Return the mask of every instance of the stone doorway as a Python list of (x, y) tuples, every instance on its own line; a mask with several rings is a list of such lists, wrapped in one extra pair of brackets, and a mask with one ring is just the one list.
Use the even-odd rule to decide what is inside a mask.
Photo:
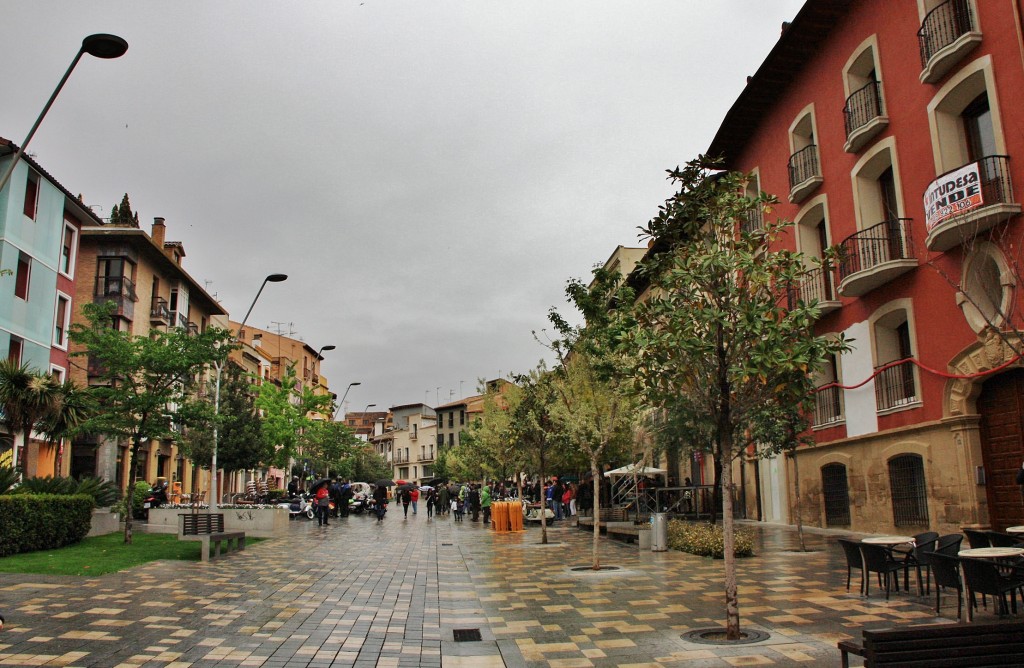
[(1024, 524), (1024, 497), (1020, 488), (1015, 481), (1017, 472), (1024, 460), (1024, 369), (1017, 369), (994, 376), (983, 383), (976, 405), (980, 418), (980, 433), (982, 453), (986, 476), (986, 492), (988, 503), (990, 523), (994, 529), (1002, 530), (1009, 526)]

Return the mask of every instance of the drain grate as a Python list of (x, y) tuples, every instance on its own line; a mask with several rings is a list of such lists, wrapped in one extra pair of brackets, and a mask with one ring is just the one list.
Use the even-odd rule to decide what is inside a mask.
[(453, 629), (454, 642), (482, 641), (481, 633), (479, 629)]
[(453, 546), (453, 543), (442, 543), (441, 546)]

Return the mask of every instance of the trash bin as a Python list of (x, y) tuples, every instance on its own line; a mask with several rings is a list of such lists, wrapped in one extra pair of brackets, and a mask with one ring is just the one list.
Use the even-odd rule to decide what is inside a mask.
[(651, 551), (667, 551), (667, 528), (668, 518), (666, 513), (652, 513), (651, 518)]

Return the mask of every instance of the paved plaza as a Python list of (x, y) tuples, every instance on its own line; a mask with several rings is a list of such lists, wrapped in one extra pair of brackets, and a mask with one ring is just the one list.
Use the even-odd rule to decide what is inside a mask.
[[(496, 534), (477, 523), (427, 518), (422, 511), (406, 520), (393, 510), (382, 524), (367, 516), (339, 519), (322, 528), (308, 521), (292, 521), (288, 538), (267, 540), (210, 563), (165, 561), (97, 578), (0, 575), (0, 607), (9, 623), (0, 636), (0, 666), (263, 666), (267, 667), (398, 666), (490, 667), (840, 665), (836, 641), (859, 634), (862, 627), (955, 620), (956, 595), (944, 597), (945, 620), (935, 618), (930, 599), (901, 593), (888, 602), (874, 588), (870, 600), (858, 596), (856, 572), (852, 594), (845, 591), (846, 563), (832, 536), (809, 535), (810, 553), (795, 552), (796, 535), (790, 528), (753, 526), (758, 535), (758, 556), (737, 562), (743, 628), (766, 630), (771, 637), (755, 644), (725, 646), (698, 644), (680, 639), (686, 631), (723, 623), (723, 562), (676, 552), (656, 553), (602, 538), (604, 561), (618, 570), (579, 572), (571, 568), (588, 564), (591, 534), (565, 525), (549, 530), (550, 545), (541, 545), (539, 528), (515, 534)], [(454, 630), (479, 629), (481, 641), (454, 641)]]

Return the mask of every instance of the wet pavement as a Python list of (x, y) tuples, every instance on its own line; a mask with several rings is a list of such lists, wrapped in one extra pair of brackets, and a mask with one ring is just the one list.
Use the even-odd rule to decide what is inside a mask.
[[(269, 539), (209, 563), (164, 561), (97, 578), (58, 577), (0, 574), (0, 607), (8, 621), (0, 636), (0, 665), (197, 667), (210, 666), (321, 667), (335, 666), (552, 667), (601, 666), (839, 666), (838, 640), (860, 636), (860, 629), (955, 620), (956, 593), (943, 597), (943, 618), (934, 617), (934, 598), (900, 592), (887, 601), (874, 585), (870, 599), (857, 595), (858, 573), (848, 594), (845, 560), (832, 535), (809, 534), (807, 553), (798, 552), (793, 529), (749, 524), (758, 536), (757, 556), (737, 561), (742, 628), (767, 632), (769, 638), (753, 644), (707, 645), (681, 639), (685, 632), (724, 624), (723, 562), (677, 552), (655, 553), (602, 537), (602, 563), (617, 570), (577, 571), (572, 568), (589, 565), (591, 533), (565, 525), (549, 529), (550, 544), (541, 546), (539, 527), (515, 534), (497, 534), (477, 523), (390, 513), (382, 524), (367, 516), (339, 519), (326, 528), (301, 520), (290, 523), (288, 538)], [(455, 641), (456, 631), (479, 630), (480, 640)], [(981, 611), (978, 621), (995, 619), (991, 611)]]

